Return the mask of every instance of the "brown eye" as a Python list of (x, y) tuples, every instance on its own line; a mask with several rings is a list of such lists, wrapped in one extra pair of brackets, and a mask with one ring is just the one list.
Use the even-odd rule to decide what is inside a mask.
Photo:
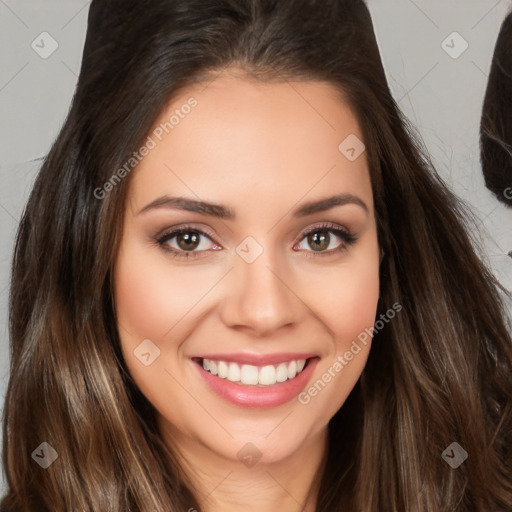
[(172, 231), (160, 237), (155, 239), (158, 245), (165, 251), (171, 253), (175, 256), (185, 258), (203, 256), (210, 250), (218, 250), (223, 249), (212, 240), (212, 236), (198, 229), (194, 229), (190, 227), (183, 227)]
[(346, 230), (335, 225), (328, 224), (316, 227), (302, 234), (300, 242), (296, 248), (303, 250), (311, 255), (331, 255), (345, 250), (357, 241), (357, 237)]
[(200, 242), (200, 235), (196, 232), (189, 231), (189, 232), (180, 233), (176, 238), (177, 243), (180, 249), (186, 251), (195, 250), (198, 246)]
[(330, 236), (328, 232), (324, 231), (318, 231), (314, 233), (307, 236), (307, 240), (310, 247), (315, 251), (322, 251), (328, 248), (330, 240)]

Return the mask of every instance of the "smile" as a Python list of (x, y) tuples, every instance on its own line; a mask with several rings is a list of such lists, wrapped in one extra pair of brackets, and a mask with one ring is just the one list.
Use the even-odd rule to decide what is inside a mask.
[(289, 362), (285, 362), (275, 365), (256, 366), (247, 364), (240, 365), (235, 362), (229, 362), (203, 358), (202, 365), (205, 370), (218, 377), (233, 382), (239, 382), (243, 385), (250, 385), (271, 386), (295, 378), (297, 374), (301, 373), (306, 363), (306, 359), (293, 360)]
[(197, 357), (192, 358), (193, 365), (197, 370), (209, 389), (226, 401), (238, 406), (248, 408), (265, 408), (276, 407), (291, 401), (306, 387), (320, 358), (312, 354), (283, 354), (268, 356), (251, 356), (239, 354), (240, 355), (225, 355)]

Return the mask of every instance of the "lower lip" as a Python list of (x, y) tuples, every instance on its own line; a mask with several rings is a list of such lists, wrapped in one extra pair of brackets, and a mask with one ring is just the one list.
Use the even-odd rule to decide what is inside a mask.
[(217, 377), (207, 371), (197, 362), (193, 361), (194, 366), (196, 366), (202, 377), (213, 391), (222, 398), (235, 405), (248, 408), (269, 408), (276, 407), (290, 401), (302, 391), (310, 378), (319, 359), (317, 356), (308, 360), (307, 365), (295, 378), (283, 382), (268, 386), (245, 385)]

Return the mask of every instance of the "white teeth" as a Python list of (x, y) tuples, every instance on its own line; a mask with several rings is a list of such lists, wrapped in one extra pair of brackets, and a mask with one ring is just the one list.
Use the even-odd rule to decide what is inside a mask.
[(225, 362), (221, 361), (219, 361), (217, 367), (218, 376), (221, 378), (226, 378), (228, 375), (228, 366)]
[(243, 365), (241, 368), (241, 380), (242, 384), (253, 385), (258, 383), (258, 369), (256, 366), (248, 365)]
[(279, 382), (283, 382), (287, 380), (288, 376), (288, 368), (286, 364), (282, 363), (278, 365), (276, 372), (276, 381)]
[(275, 367), (271, 365), (268, 365), (261, 368), (259, 372), (258, 383), (264, 385), (273, 385), (276, 381), (276, 371)]
[(295, 377), (297, 373), (297, 365), (296, 361), (291, 361), (288, 366), (287, 373), (288, 380), (289, 379), (291, 379)]
[(261, 367), (246, 364), (239, 366), (238, 363), (203, 359), (203, 368), (214, 375), (232, 382), (239, 382), (244, 385), (253, 385), (270, 386), (293, 378), (302, 371), (306, 363), (306, 359), (295, 360), (277, 365), (268, 365)]
[(229, 369), (227, 379), (233, 382), (236, 382), (240, 381), (241, 377), (241, 370), (238, 364), (234, 363), (230, 363), (229, 365)]

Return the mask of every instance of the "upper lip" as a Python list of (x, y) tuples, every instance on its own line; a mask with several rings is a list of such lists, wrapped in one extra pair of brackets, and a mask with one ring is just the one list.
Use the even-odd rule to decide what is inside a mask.
[(295, 360), (306, 359), (318, 356), (317, 354), (311, 353), (285, 353), (263, 354), (233, 353), (229, 353), (219, 354), (215, 354), (195, 356), (194, 358), (207, 359), (219, 361), (232, 362), (239, 364), (246, 364), (256, 366), (274, 365)]

